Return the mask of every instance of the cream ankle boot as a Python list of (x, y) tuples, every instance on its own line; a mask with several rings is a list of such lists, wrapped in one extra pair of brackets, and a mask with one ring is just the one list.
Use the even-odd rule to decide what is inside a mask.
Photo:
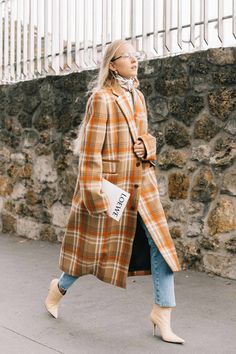
[(170, 324), (171, 310), (173, 309), (170, 307), (160, 307), (159, 305), (155, 304), (154, 305), (152, 311), (150, 315), (150, 318), (153, 323), (153, 335), (155, 335), (156, 324), (159, 327), (162, 339), (168, 342), (179, 343), (183, 344), (185, 342), (184, 340), (173, 333)]
[(58, 309), (59, 303), (61, 299), (63, 296), (58, 287), (58, 279), (53, 279), (50, 284), (49, 291), (48, 295), (45, 301), (45, 306), (47, 310), (54, 318), (58, 318)]

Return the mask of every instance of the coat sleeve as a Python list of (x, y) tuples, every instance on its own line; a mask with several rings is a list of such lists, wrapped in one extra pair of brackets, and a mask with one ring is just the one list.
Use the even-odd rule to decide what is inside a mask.
[(83, 133), (82, 140), (79, 162), (79, 188), (82, 199), (89, 214), (93, 214), (100, 213), (107, 210), (109, 205), (108, 199), (105, 194), (101, 192), (102, 168), (102, 150), (106, 132), (107, 112), (106, 98), (100, 91), (92, 95), (89, 100), (87, 106), (85, 120), (85, 125)]
[[(138, 135), (138, 140), (141, 140), (143, 143), (144, 144), (146, 153), (142, 160), (146, 161), (148, 160), (154, 164), (154, 162), (156, 159), (156, 138), (147, 132), (146, 133), (139, 136)], [(140, 97), (142, 101), (144, 107), (146, 118), (147, 116), (147, 111), (145, 101), (143, 94), (139, 91)]]

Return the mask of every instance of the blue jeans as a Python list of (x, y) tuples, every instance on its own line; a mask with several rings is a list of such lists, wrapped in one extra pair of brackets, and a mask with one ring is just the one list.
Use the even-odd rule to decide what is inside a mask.
[(176, 306), (174, 286), (174, 276), (173, 272), (163, 257), (153, 240), (148, 230), (141, 217), (140, 218), (141, 224), (145, 232), (146, 237), (147, 237), (150, 248), (151, 269), (153, 282), (154, 294), (154, 302), (162, 307), (174, 307)]
[[(174, 307), (176, 306), (174, 286), (174, 276), (173, 272), (165, 260), (155, 244), (146, 226), (140, 216), (141, 223), (148, 241), (150, 248), (151, 269), (153, 282), (154, 294), (154, 302), (162, 307)], [(59, 287), (66, 291), (79, 277), (74, 276), (64, 273), (63, 272), (59, 280)]]

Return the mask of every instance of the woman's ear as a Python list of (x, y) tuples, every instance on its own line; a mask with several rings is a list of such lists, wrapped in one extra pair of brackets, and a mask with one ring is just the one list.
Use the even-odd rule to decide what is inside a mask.
[(109, 65), (109, 69), (115, 72), (116, 70), (116, 69), (113, 64), (112, 61)]

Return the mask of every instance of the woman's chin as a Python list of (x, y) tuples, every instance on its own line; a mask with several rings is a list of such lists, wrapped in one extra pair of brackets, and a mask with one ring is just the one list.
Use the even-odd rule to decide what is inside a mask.
[(135, 72), (125, 75), (120, 75), (127, 79), (132, 79), (136, 77), (137, 73), (133, 73)]

